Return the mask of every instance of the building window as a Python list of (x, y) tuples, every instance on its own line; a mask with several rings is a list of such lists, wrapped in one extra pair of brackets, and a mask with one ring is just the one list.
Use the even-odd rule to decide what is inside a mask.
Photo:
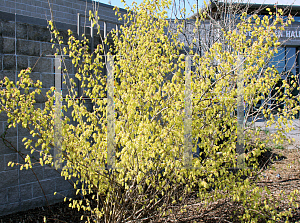
[[(286, 89), (281, 88), (280, 93), (275, 93), (279, 90), (275, 90), (276, 87), (281, 87), (283, 83), (282, 84), (282, 80), (286, 80), (290, 85), (290, 92), (293, 96), (297, 96), (299, 93), (298, 89), (297, 89), (299, 85), (299, 66), (300, 58), (298, 54), (300, 47), (283, 47), (278, 49), (278, 53), (274, 55), (274, 56), (271, 61), (271, 65), (274, 65), (275, 67), (281, 75), (281, 79), (276, 84), (271, 92), (271, 96), (275, 96), (275, 97), (271, 102), (271, 107), (273, 107), (275, 112), (278, 111), (278, 108), (283, 109), (285, 105), (285, 103), (280, 103), (275, 99), (278, 95), (279, 99), (286, 91)], [(296, 82), (296, 87), (294, 87), (292, 83)]]

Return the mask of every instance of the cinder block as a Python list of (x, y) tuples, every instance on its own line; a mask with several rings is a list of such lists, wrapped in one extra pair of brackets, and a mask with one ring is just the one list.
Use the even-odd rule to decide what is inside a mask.
[(56, 0), (54, 1), (57, 5), (70, 6), (70, 3), (68, 1), (62, 0)]
[(55, 191), (58, 192), (63, 191), (70, 190), (74, 189), (73, 183), (70, 182), (72, 181), (68, 181), (63, 178), (65, 177), (62, 177), (55, 179), (56, 188)]
[[(77, 16), (77, 12), (76, 9), (72, 8), (70, 8), (69, 7), (68, 12), (74, 16), (74, 18)], [(76, 19), (74, 19), (74, 20), (75, 20)]]
[(42, 108), (42, 104), (40, 103), (36, 103), (35, 105), (34, 103), (34, 108), (37, 110), (41, 110)]
[(17, 185), (18, 181), (18, 173), (17, 171), (19, 170), (11, 170), (9, 171), (4, 171), (0, 172), (0, 188), (4, 188), (13, 186)]
[[(62, 202), (65, 197), (60, 194), (55, 194), (57, 195), (51, 194), (53, 195), (48, 195), (47, 198), (50, 204), (54, 204), (58, 202)], [(71, 197), (71, 193), (69, 193), (70, 195)]]
[[(0, 121), (0, 133), (1, 137), (4, 132), (3, 122)], [(6, 115), (5, 111), (4, 113), (3, 111), (4, 114), (2, 115)], [(3, 138), (0, 139), (1, 141), (2, 139)]]
[[(20, 170), (20, 184), (25, 184), (27, 183), (36, 182), (38, 177), (38, 179), (42, 179), (43, 175), (43, 172), (42, 167), (33, 167), (32, 169), (24, 170), (24, 168), (21, 172)], [(35, 172), (36, 176), (33, 174), (33, 170)], [(36, 177), (37, 175), (37, 179)]]
[[(18, 163), (23, 164), (25, 164), (25, 159), (28, 153), (29, 157), (31, 154), (29, 150), (22, 150), (24, 151), (19, 150), (19, 154), (17, 155), (19, 155), (19, 159)], [(31, 160), (33, 164), (33, 166), (37, 166), (33, 163), (35, 163), (35, 161), (36, 160), (32, 159)]]
[(81, 1), (74, 1), (72, 4), (72, 8), (74, 8), (80, 10), (80, 7), (83, 5)]
[(56, 49), (57, 45), (54, 45), (56, 46), (52, 48), (52, 43), (45, 42), (41, 42), (41, 51), (43, 56), (48, 55), (54, 55), (56, 53)]
[(35, 56), (39, 56), (40, 54), (40, 42), (35, 41), (27, 40), (18, 39), (17, 42), (17, 54), (24, 55)]
[(75, 91), (79, 90), (78, 89), (78, 79), (74, 76), (76, 75), (70, 74), (69, 75), (65, 75), (66, 81), (66, 85), (64, 82), (62, 86), (63, 89), (67, 89), (67, 88), (71, 89), (70, 80), (71, 79), (73, 79), (73, 81), (76, 85), (77, 86), (73, 86)]
[(8, 203), (12, 203), (19, 202), (19, 186), (13, 186), (15, 187), (10, 187), (6, 190), (8, 190), (8, 195), (7, 193), (8, 199)]
[[(26, 201), (22, 201), (21, 210), (22, 211), (26, 211), (26, 210), (47, 205), (47, 202), (44, 196), (40, 196), (42, 197), (38, 197), (31, 199), (30, 199)], [(47, 195), (46, 196), (48, 201), (50, 205), (59, 202), (63, 201), (64, 197), (58, 194), (57, 195), (51, 194)], [(71, 196), (72, 196), (72, 192), (67, 192), (65, 193)]]
[(53, 4), (51, 4), (52, 8), (52, 10), (56, 12), (60, 12), (60, 11), (62, 7), (61, 5)]
[[(28, 155), (30, 156), (31, 160), (32, 163), (34, 167), (41, 167), (40, 162), (39, 164), (40, 152), (37, 150), (42, 150), (39, 147), (35, 149), (38, 149), (36, 150), (32, 153), (31, 154), (31, 149), (25, 149), (25, 151), (22, 151), (22, 155), (24, 158)], [(22, 158), (22, 162), (20, 158), (20, 163), (25, 164), (25, 160), (23, 159)], [(43, 180), (41, 179), (40, 179), (38, 180)], [(34, 144), (33, 145), (34, 147)]]
[(45, 104), (41, 103), (35, 103), (34, 105), (36, 109), (40, 109), (43, 110), (43, 105)]
[(7, 154), (11, 154), (16, 152), (17, 151), (13, 148), (17, 148), (17, 138), (15, 137), (7, 137), (5, 138), (8, 142), (5, 143), (10, 147), (7, 147), (1, 138), (0, 142), (0, 152), (2, 155)]
[[(15, 70), (16, 68), (16, 59), (15, 55), (3, 55), (3, 70)], [(26, 69), (28, 66), (28, 60), (27, 56), (17, 56), (17, 65), (18, 71), (24, 69)]]
[(69, 95), (69, 93), (68, 89), (62, 89), (62, 96), (65, 97), (67, 96), (65, 95)]
[(15, 37), (15, 23), (12, 21), (2, 21), (2, 36), (7, 37)]
[(25, 185), (20, 185), (20, 192), (21, 196), (19, 197), (21, 197), (21, 201), (27, 200), (30, 199), (34, 198), (32, 196), (32, 190), (33, 184), (27, 184)]
[(53, 70), (52, 59), (48, 58), (40, 57), (30, 57), (29, 60), (29, 64), (32, 69), (33, 72), (38, 72), (53, 73)]
[[(0, 37), (2, 37), (2, 23), (5, 21), (1, 20), (0, 20)], [(2, 0), (2, 1), (3, 1), (4, 0)]]
[(74, 9), (70, 8), (66, 8), (66, 12), (68, 13), (63, 14), (63, 17), (70, 20), (76, 21), (76, 13), (74, 13)]
[[(18, 148), (21, 153), (25, 154), (25, 158), (27, 153), (28, 154), (31, 155), (31, 149), (30, 147), (26, 148), (24, 144), (26, 141), (27, 143), (27, 139), (24, 143), (23, 140), (25, 136), (21, 136), (23, 137), (19, 137), (18, 140)], [(32, 136), (28, 136), (25, 138), (29, 139), (33, 139), (33, 137)], [(34, 146), (35, 143), (33, 142), (30, 144)], [(22, 160), (20, 163), (24, 163)]]
[(65, 59), (62, 63), (62, 68), (64, 72), (64, 69), (67, 69), (67, 73), (70, 74), (74, 74), (74, 67), (72, 63), (72, 60), (70, 59)]
[(28, 40), (33, 40), (46, 42), (50, 42), (51, 37), (50, 32), (47, 28), (48, 27), (44, 27), (33, 25), (28, 25), (27, 30), (28, 28)]
[[(0, 136), (1, 134), (1, 137), (4, 132), (4, 126), (3, 125), (4, 121), (0, 121)], [(5, 117), (7, 117), (6, 112), (1, 112), (3, 113), (0, 113), (1, 116), (2, 114), (3, 119)], [(4, 120), (6, 120), (5, 118)]]
[(45, 73), (41, 74), (41, 79), (43, 88), (50, 88), (54, 86), (55, 86), (54, 83), (54, 74), (52, 73)]
[(28, 56), (18, 55), (17, 56), (17, 70), (20, 71), (24, 69), (27, 69), (29, 64), (28, 63), (28, 58), (29, 58)]
[(19, 9), (17, 9), (15, 10), (16, 14), (21, 15), (23, 15), (24, 11), (25, 10)]
[[(80, 8), (84, 13), (86, 9), (86, 4), (84, 2), (80, 2)], [(90, 10), (92, 10), (88, 8), (87, 11)]]
[(36, 80), (41, 80), (41, 77), (39, 72), (31, 72), (29, 75), (29, 76), (33, 81), (35, 83), (38, 81)]
[(14, 170), (19, 168), (19, 165), (14, 165), (13, 167), (9, 166), (8, 165), (9, 162), (11, 161), (15, 163), (19, 163), (18, 160), (18, 156), (20, 156), (16, 153), (11, 153), (13, 154), (8, 154), (4, 155), (4, 168), (6, 171), (10, 170)]
[(42, 9), (38, 7), (34, 7), (32, 8), (31, 17), (40, 18), (41, 18), (41, 13), (40, 13)]
[(47, 1), (41, 1), (41, 7), (48, 10), (47, 11), (48, 13), (49, 10), (49, 5)]
[(64, 197), (71, 198), (75, 198), (80, 196), (78, 195), (76, 195), (76, 191), (73, 189), (71, 190), (61, 191), (54, 196), (56, 196), (55, 199), (63, 199)]
[[(66, 85), (64, 82), (62, 85), (62, 89), (66, 89), (64, 90), (69, 89), (71, 92), (71, 87), (69, 79), (67, 79), (66, 81)], [(75, 87), (73, 91), (76, 91), (77, 89), (77, 87)], [(71, 93), (72, 92), (68, 93), (71, 94)]]
[(5, 8), (5, 10), (3, 10), (12, 14), (16, 13), (15, 12), (15, 9), (13, 8)]
[(66, 30), (59, 30), (60, 36), (62, 37), (63, 43), (62, 48), (65, 47), (67, 47), (68, 49), (68, 45), (67, 45), (69, 37), (68, 35), (68, 31)]
[(36, 103), (43, 103), (47, 100), (46, 93), (51, 89), (47, 88), (42, 88), (41, 90), (41, 94), (35, 94), (35, 99)]
[(52, 178), (51, 179), (60, 177), (61, 176), (59, 171), (58, 171), (47, 166), (44, 166), (44, 173), (43, 177), (44, 175), (43, 179), (48, 179)]
[[(0, 54), (4, 53), (3, 52), (3, 36), (2, 38), (1, 33), (2, 31), (0, 31)], [(0, 30), (1, 30), (1, 23), (0, 25)], [(2, 62), (1, 60), (1, 64), (2, 66)], [(2, 56), (2, 55), (1, 54), (1, 56)], [(1, 69), (2, 71), (2, 68)]]
[(4, 155), (0, 155), (0, 172), (5, 170), (5, 162)]
[(35, 5), (33, 6), (41, 7), (42, 5), (41, 1), (32, 1), (31, 4)]
[(24, 201), (21, 202), (20, 211), (26, 211), (30, 209), (32, 209), (36, 207), (39, 207), (47, 205), (46, 201), (44, 197), (37, 197), (39, 198), (35, 198)]
[[(16, 128), (12, 126), (13, 127), (8, 128), (6, 131), (6, 137), (16, 137), (17, 136), (17, 132)], [(4, 129), (6, 129), (6, 126), (9, 124), (6, 122), (4, 122)]]
[(5, 6), (11, 8), (15, 8), (15, 2), (11, 1), (6, 1), (5, 4)]
[(21, 2), (17, 2), (19, 3), (15, 5), (16, 8), (22, 10), (26, 10), (26, 4), (22, 4)]
[(27, 25), (22, 23), (18, 23), (17, 21), (17, 25), (16, 23), (17, 27), (16, 32), (18, 40), (19, 39), (27, 39), (28, 35), (27, 34)]
[(63, 110), (63, 115), (69, 117), (72, 122), (72, 114), (73, 108), (71, 107), (72, 108), (67, 108), (67, 111)]
[[(15, 71), (11, 70), (4, 70), (0, 71), (0, 78), (1, 80), (5, 78), (3, 77), (8, 77), (9, 80), (14, 82), (15, 84)], [(0, 120), (3, 121), (3, 120), (0, 116)], [(7, 119), (6, 117), (5, 121)]]
[(32, 16), (32, 13), (29, 11), (23, 10), (22, 13), (22, 15), (27, 16)]
[(93, 103), (92, 103), (86, 102), (88, 103), (84, 103), (82, 104), (86, 107), (87, 111), (91, 111), (89, 112), (93, 111)]
[(15, 39), (13, 38), (3, 38), (3, 53), (6, 54), (14, 54), (15, 52)]
[[(40, 180), (40, 184), (37, 182), (33, 184), (33, 197), (39, 197), (44, 196), (44, 192), (46, 196), (50, 194), (53, 195), (55, 191), (55, 184), (54, 180), (56, 179), (53, 179), (49, 180)], [(42, 186), (43, 190), (41, 188)]]
[(5, 205), (0, 204), (0, 216), (2, 216), (17, 212), (19, 211), (19, 203), (12, 203), (10, 204), (3, 204)]
[(95, 50), (100, 43), (101, 45), (101, 38), (99, 36), (95, 36), (97, 37), (94, 37), (94, 48)]
[(15, 70), (16, 68), (16, 63), (15, 56), (13, 55), (3, 55), (3, 69), (6, 70)]
[[(8, 200), (7, 195), (7, 189), (6, 188), (4, 189), (0, 189), (0, 198), (1, 204), (6, 204), (8, 202), (7, 198)], [(1, 209), (0, 211), (1, 213)]]
[(27, 128), (23, 128), (22, 124), (19, 124), (18, 127), (18, 136), (22, 138), (25, 137), (29, 137), (30, 135), (30, 133), (28, 129)]

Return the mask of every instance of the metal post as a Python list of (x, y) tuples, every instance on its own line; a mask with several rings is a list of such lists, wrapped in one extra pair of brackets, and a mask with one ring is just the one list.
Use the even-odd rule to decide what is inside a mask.
[(93, 30), (94, 32), (93, 27), (93, 21), (91, 21), (90, 36), (91, 34), (91, 53), (93, 53), (94, 49), (94, 34)]
[(191, 56), (187, 55), (185, 59), (185, 108), (184, 129), (184, 144), (183, 159), (185, 168), (191, 168), (192, 164), (192, 100), (191, 79)]
[(107, 69), (107, 168), (110, 169), (114, 169), (115, 167), (115, 142), (114, 140), (115, 136), (115, 132), (114, 101), (114, 69), (113, 71), (114, 65), (114, 60), (112, 55), (108, 54), (107, 57), (107, 61), (106, 65)]
[(118, 33), (119, 35), (118, 24), (116, 24), (116, 25), (116, 34), (117, 38), (119, 36)]
[[(107, 37), (107, 24), (105, 20), (104, 23), (104, 39), (103, 37), (104, 41)], [(107, 48), (107, 44), (104, 44), (104, 54), (107, 54), (108, 52)]]
[(61, 115), (62, 105), (61, 84), (61, 62), (62, 56), (56, 54), (55, 59), (55, 94), (54, 123), (54, 158), (53, 156), (54, 165), (56, 169), (60, 169), (61, 167), (62, 159), (61, 155), (62, 149), (61, 151), (62, 145), (62, 126)]
[(104, 39), (106, 39), (107, 35), (107, 24), (105, 20), (104, 22)]
[(242, 169), (240, 168), (245, 168), (245, 163), (244, 152), (245, 154), (244, 147), (244, 82), (243, 63), (243, 59), (241, 55), (238, 55), (237, 66), (238, 66), (237, 73), (237, 135), (236, 152), (238, 156), (237, 159), (237, 168)]
[[(77, 30), (78, 40), (81, 40), (81, 17), (80, 13), (77, 13)], [(81, 95), (81, 82), (82, 81), (78, 80), (78, 99)]]
[(77, 34), (79, 39), (80, 39), (81, 31), (80, 33), (81, 22), (81, 18), (80, 13), (77, 13)]

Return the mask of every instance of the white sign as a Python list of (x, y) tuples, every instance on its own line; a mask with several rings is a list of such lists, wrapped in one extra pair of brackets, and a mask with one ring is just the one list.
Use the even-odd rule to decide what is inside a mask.
[(300, 0), (247, 0), (249, 1), (245, 0), (244, 1), (245, 3), (250, 2), (248, 3), (257, 4), (270, 4), (275, 5), (273, 4), (282, 5), (300, 5)]
[[(283, 31), (277, 30), (275, 32), (276, 36), (278, 36), (280, 38), (300, 38), (300, 30), (287, 30)], [(251, 31), (247, 31), (249, 32), (246, 32), (246, 36), (252, 37), (250, 36), (252, 36), (252, 32)]]

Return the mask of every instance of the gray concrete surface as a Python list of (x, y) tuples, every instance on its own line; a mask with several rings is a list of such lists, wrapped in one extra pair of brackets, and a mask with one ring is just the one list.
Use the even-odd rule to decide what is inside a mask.
[[(290, 145), (289, 144), (288, 149), (295, 149), (300, 147), (300, 120), (298, 119), (294, 119), (296, 120), (287, 120), (289, 121), (287, 122), (292, 121), (292, 124), (289, 124), (287, 125), (289, 128), (294, 127), (294, 130), (288, 131), (290, 132), (285, 133), (286, 136), (291, 139), (293, 138), (295, 139), (295, 143), (292, 144), (294, 145)], [(271, 133), (276, 133), (274, 132), (278, 131), (278, 127), (276, 127), (276, 124), (272, 124), (271, 126), (266, 127), (267, 122), (255, 122), (254, 126), (257, 127), (261, 127), (262, 130), (267, 130)], [(285, 129), (285, 125), (282, 124), (282, 128), (283, 126)]]

